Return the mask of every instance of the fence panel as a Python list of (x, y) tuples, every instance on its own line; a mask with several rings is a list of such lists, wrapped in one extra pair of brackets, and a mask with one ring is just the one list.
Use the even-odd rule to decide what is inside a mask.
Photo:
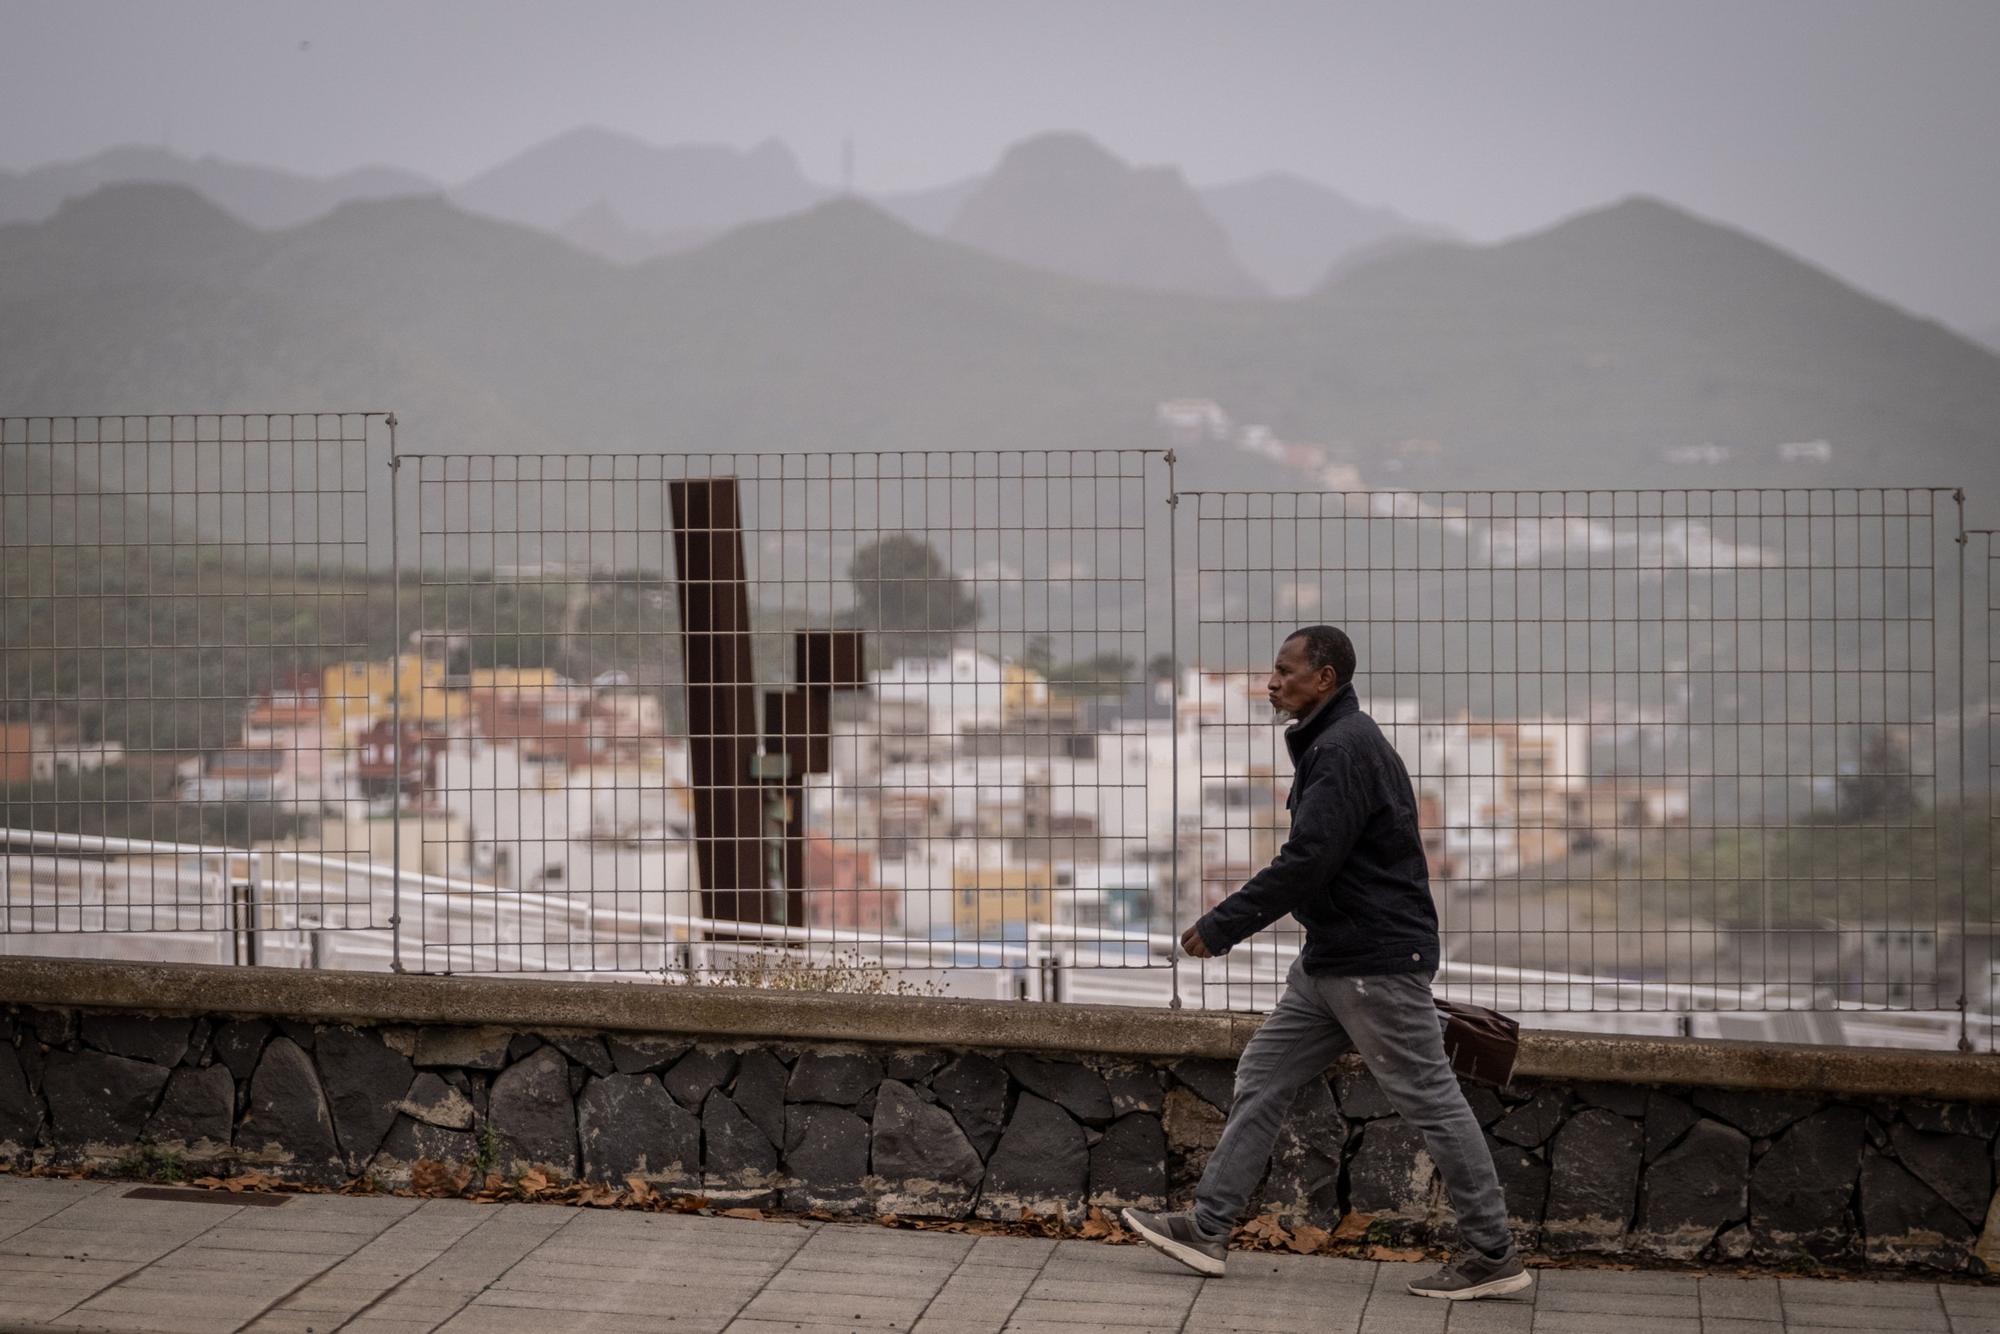
[(357, 866), (374, 852), (369, 804), (344, 782), (352, 702), (322, 688), (331, 664), (387, 654), (394, 595), (384, 556), (393, 519), (386, 506), (391, 426), (382, 413), (290, 413), (0, 418), (0, 806), (0, 890), (11, 951), (70, 953), (87, 933), (92, 951), (128, 957), (260, 962), (316, 961), (319, 935), (389, 926), (394, 897), (389, 877)]
[(865, 960), (897, 969), (1020, 968), (1056, 949), (1075, 968), (1141, 967), (1167, 961), (1145, 936), (1170, 924), (1169, 858), (1154, 835), (1171, 822), (1171, 671), (1148, 660), (1169, 646), (1165, 579), (1147, 539), (1164, 533), (1166, 465), (1148, 453), (1027, 451), (752, 455), (410, 455), (398, 465), (419, 515), (402, 601), (415, 652), (402, 671), (400, 810), (430, 881), (411, 901), (420, 967), (433, 970), (743, 971), (767, 966), (757, 942), (804, 944), (810, 962), (788, 964), (805, 983)]
[[(1313, 621), (1343, 625), (1357, 642), (1362, 699), (1404, 758), (1416, 785), (1448, 956), (1440, 991), (1518, 1011), (1953, 1010), (1986, 964), (1959, 879), (1961, 849), (1987, 822), (1973, 817), (1963, 776), (1965, 728), (1954, 703), (1963, 643), (1952, 548), (1963, 528), (1953, 492), (1891, 489), (1279, 494), (1198, 492), (1181, 498), (1196, 565), (1192, 606), (1203, 903), (1213, 903), (1269, 857), (1283, 833), (1289, 766), (1261, 689), (1282, 636)], [(1274, 1001), (1299, 931), (1288, 921), (1272, 949), (1238, 953), (1205, 969), (1204, 1003), (1263, 1009)]]
[(7, 950), (448, 971), (581, 971), (826, 986), (975, 990), (1058, 999), (1175, 1003), (1266, 1009), (1299, 943), (1291, 924), (1193, 973), (1172, 949), (1178, 929), (1266, 862), (1283, 837), (1290, 764), (1261, 688), (1281, 636), (1304, 622), (1340, 623), (1357, 639), (1363, 696), (1415, 777), (1447, 950), (1443, 992), (1534, 1015), (1699, 1016), (1711, 1034), (1829, 1040), (1872, 1022), (1892, 1041), (1925, 1013), (1992, 1047), (1999, 762), (1990, 744), (2000, 663), (1993, 535), (1963, 530), (1961, 498), (1940, 489), (1175, 494), (1170, 456), (1140, 451), (680, 455), (396, 455), (393, 416), (349, 414), (0, 418), (0, 886)]

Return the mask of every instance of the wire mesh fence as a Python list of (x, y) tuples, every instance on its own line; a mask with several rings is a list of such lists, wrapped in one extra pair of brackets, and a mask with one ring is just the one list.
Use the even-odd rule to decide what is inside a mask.
[(413, 758), (403, 811), (421, 824), (424, 869), (491, 884), (489, 914), (425, 893), (421, 956), (427, 968), (698, 968), (733, 951), (687, 947), (778, 939), (852, 953), (889, 968), (981, 968), (1023, 961), (1032, 936), (1058, 936), (1079, 967), (1158, 963), (1143, 939), (1169, 888), (1151, 824), (1168, 790), (1172, 673), (1146, 664), (1163, 644), (1147, 536), (1167, 491), (1158, 456), (1114, 452), (886, 454), (410, 456), (421, 526), (404, 615), (416, 617), (417, 714), (400, 719)]
[[(1263, 682), (1280, 640), (1300, 623), (1341, 624), (1357, 642), (1361, 694), (1412, 774), (1447, 954), (1442, 990), (1520, 1010), (1776, 1010), (1875, 1007), (1922, 1010), (1990, 1007), (1983, 989), (1987, 877), (1960, 877), (1962, 846), (1978, 830), (1961, 772), (1966, 727), (1952, 701), (1963, 645), (1955, 582), (1960, 508), (1951, 492), (1915, 490), (1204, 494), (1184, 495), (1195, 548), (1193, 639), (1198, 660), (1203, 904), (1215, 902), (1268, 860), (1284, 833), (1289, 764), (1263, 702)], [(1234, 957), (1204, 975), (1208, 1002), (1263, 1008), (1274, 1001), (1297, 929), (1286, 924), (1269, 953)]]
[(1975, 841), (1962, 858), (1973, 885), (1985, 892), (1984, 913), (1968, 909), (1968, 918), (1980, 928), (1985, 950), (1977, 955), (1982, 966), (1971, 971), (1977, 982), (1972, 994), (1983, 999), (1987, 1017), (1986, 1050), (2000, 1050), (2000, 960), (1992, 946), (2000, 932), (2000, 828), (2000, 662), (2000, 539), (1993, 530), (1977, 530), (1967, 536), (1968, 601), (1975, 611), (1967, 656), (1967, 674), (1978, 673), (1975, 691), (1969, 693), (1968, 727), (1984, 723), (1977, 743), (1967, 747), (1970, 766), (1978, 766), (1983, 751), (1986, 799), (1983, 857)]
[[(1304, 623), (1342, 624), (1360, 649), (1359, 692), (1412, 773), (1445, 943), (1443, 993), (1541, 1015), (1927, 1014), (1993, 1041), (1994, 691), (2000, 680), (1991, 534), (1964, 531), (1961, 498), (1940, 489), (1394, 493), (1177, 492), (1171, 455), (1130, 451), (698, 454), (398, 454), (387, 414), (5, 419), (0, 445), (4, 692), (0, 705), (4, 949), (458, 972), (573, 972), (1264, 1009), (1300, 943), (1290, 919), (1220, 961), (1179, 958), (1177, 931), (1268, 861), (1284, 838), (1290, 763), (1262, 686), (1282, 637)], [(1809, 1026), (1738, 1035), (1826, 1036)]]
[[(11, 831), (0, 876), (10, 950), (50, 944), (45, 933), (102, 932), (149, 956), (267, 962), (308, 959), (307, 931), (389, 927), (393, 900), (386, 876), (349, 875), (348, 863), (376, 856), (364, 798), (343, 781), (354, 701), (324, 685), (333, 663), (386, 655), (394, 592), (376, 548), (389, 526), (386, 485), (391, 430), (383, 413), (304, 413), (5, 418), (0, 427), (0, 827)], [(284, 865), (251, 851), (282, 846), (297, 854)]]

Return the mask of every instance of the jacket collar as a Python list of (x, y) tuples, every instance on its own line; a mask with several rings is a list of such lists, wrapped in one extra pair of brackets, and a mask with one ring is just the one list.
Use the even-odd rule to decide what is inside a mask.
[(1307, 748), (1337, 719), (1358, 711), (1358, 697), (1351, 682), (1343, 685), (1324, 701), (1311, 713), (1288, 728), (1284, 735), (1287, 747), (1295, 763)]

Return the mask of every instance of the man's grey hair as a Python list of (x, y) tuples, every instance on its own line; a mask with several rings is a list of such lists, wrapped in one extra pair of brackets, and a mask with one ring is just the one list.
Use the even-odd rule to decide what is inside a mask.
[(1342, 630), (1333, 626), (1321, 624), (1301, 627), (1288, 636), (1286, 642), (1302, 640), (1306, 661), (1315, 669), (1331, 666), (1335, 671), (1337, 685), (1347, 685), (1352, 679), (1357, 665), (1357, 655), (1350, 637)]

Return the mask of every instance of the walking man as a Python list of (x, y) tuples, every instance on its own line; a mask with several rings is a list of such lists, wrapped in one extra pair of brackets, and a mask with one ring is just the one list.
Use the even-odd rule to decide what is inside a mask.
[(1265, 1170), (1294, 1092), (1348, 1050), (1357, 1048), (1398, 1113), (1420, 1131), (1454, 1203), (1464, 1248), (1450, 1264), (1408, 1286), (1417, 1295), (1459, 1300), (1518, 1292), (1532, 1283), (1515, 1250), (1493, 1159), (1445, 1054), (1429, 983), (1439, 964), (1438, 928), (1410, 778), (1398, 754), (1356, 700), (1354, 646), (1341, 629), (1318, 624), (1297, 630), (1282, 643), (1266, 688), (1278, 714), (1295, 719), (1285, 738), (1296, 769), (1288, 801), (1291, 832), (1272, 863), (1184, 932), (1181, 945), (1192, 958), (1215, 958), (1290, 912), (1306, 930), (1305, 946), (1290, 972), (1285, 994), (1241, 1054), (1228, 1119), (1196, 1190), (1192, 1212), (1160, 1215), (1128, 1208), (1124, 1220), (1149, 1244), (1203, 1274), (1223, 1275), (1229, 1236)]

